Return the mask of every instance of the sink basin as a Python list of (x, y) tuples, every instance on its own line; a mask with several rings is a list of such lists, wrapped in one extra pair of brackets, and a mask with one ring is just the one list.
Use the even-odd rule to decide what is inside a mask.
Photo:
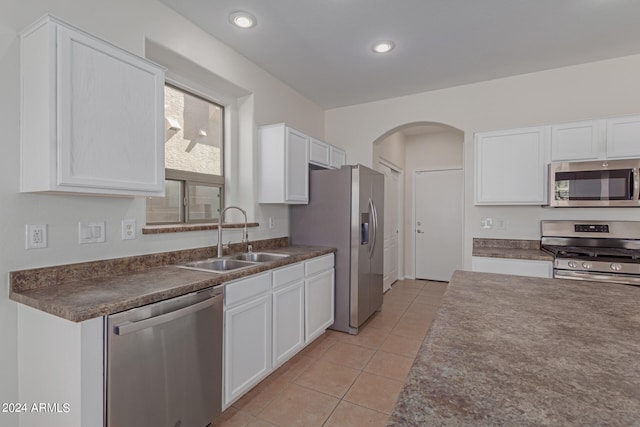
[(251, 267), (257, 265), (253, 262), (245, 261), (234, 259), (208, 259), (205, 260), (187, 263), (179, 267), (183, 268), (216, 272), (225, 272)]
[(235, 255), (230, 256), (231, 259), (236, 260), (241, 260), (255, 262), (265, 262), (277, 260), (283, 258), (290, 256), (286, 254), (280, 254), (260, 252), (246, 252), (248, 253), (243, 253)]

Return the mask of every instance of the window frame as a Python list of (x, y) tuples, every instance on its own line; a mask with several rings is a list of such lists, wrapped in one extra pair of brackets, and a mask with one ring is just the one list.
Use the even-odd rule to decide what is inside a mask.
[(165, 85), (194, 97), (198, 98), (208, 103), (213, 104), (221, 109), (221, 115), (220, 124), (221, 130), (220, 153), (221, 164), (220, 165), (221, 175), (208, 174), (196, 172), (192, 172), (166, 168), (166, 161), (165, 164), (165, 181), (169, 180), (180, 182), (182, 199), (179, 217), (182, 218), (182, 222), (149, 222), (147, 216), (146, 221), (147, 226), (164, 225), (205, 224), (211, 223), (215, 224), (219, 223), (220, 218), (216, 221), (209, 219), (199, 219), (191, 220), (189, 209), (189, 188), (190, 184), (205, 186), (215, 187), (219, 188), (220, 200), (220, 207), (219, 212), (221, 212), (225, 205), (225, 196), (226, 192), (225, 183), (225, 176), (226, 168), (225, 161), (227, 134), (227, 106), (221, 102), (187, 85), (170, 78), (165, 78)]

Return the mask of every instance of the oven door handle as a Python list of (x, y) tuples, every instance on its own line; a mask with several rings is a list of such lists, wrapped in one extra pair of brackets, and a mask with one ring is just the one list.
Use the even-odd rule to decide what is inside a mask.
[(554, 270), (554, 278), (562, 279), (581, 280), (598, 281), (612, 283), (629, 284), (640, 285), (640, 277), (631, 275), (588, 272), (561, 270)]
[(634, 201), (640, 201), (640, 168), (633, 168), (632, 170), (633, 188), (633, 194), (632, 196)]

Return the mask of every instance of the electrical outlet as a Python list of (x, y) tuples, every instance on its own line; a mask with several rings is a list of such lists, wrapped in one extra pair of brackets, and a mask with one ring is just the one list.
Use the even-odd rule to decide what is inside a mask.
[(26, 249), (47, 248), (47, 225), (36, 225), (26, 224)]
[(269, 217), (268, 220), (268, 225), (269, 229), (274, 229), (275, 227), (275, 219), (274, 221), (273, 217)]
[(484, 229), (492, 229), (493, 227), (493, 218), (491, 217), (482, 217), (481, 220), (481, 228)]
[(136, 239), (136, 221), (133, 219), (124, 219), (126, 220), (122, 220), (122, 240), (131, 240)]

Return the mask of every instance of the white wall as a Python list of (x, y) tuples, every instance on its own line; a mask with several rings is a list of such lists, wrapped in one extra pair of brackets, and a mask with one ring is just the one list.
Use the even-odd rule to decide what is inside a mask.
[(382, 160), (392, 164), (401, 170), (405, 170), (405, 137), (403, 132), (398, 131), (380, 140), (374, 142), (373, 147), (373, 166), (376, 166), (379, 161)]
[[(426, 122), (442, 123), (464, 131), (465, 193), (465, 238), (464, 244), (465, 268), (470, 268), (472, 237), (539, 239), (539, 220), (544, 219), (617, 219), (640, 220), (638, 210), (617, 208), (613, 209), (555, 209), (536, 207), (477, 207), (473, 205), (473, 133), (477, 132), (640, 113), (640, 55), (626, 57), (495, 80), (330, 110), (326, 112), (326, 139), (346, 149), (350, 162), (368, 164), (372, 162), (372, 142), (389, 131), (407, 123)], [(506, 231), (485, 231), (480, 229), (481, 216), (491, 216), (506, 220)]]
[[(0, 270), (3, 278), (0, 300), (0, 402), (16, 402), (18, 398), (16, 304), (8, 299), (7, 272), (13, 270), (135, 255), (211, 245), (217, 243), (213, 232), (195, 232), (142, 236), (132, 241), (120, 241), (120, 221), (125, 218), (134, 218), (139, 228), (145, 221), (145, 200), (137, 199), (21, 194), (19, 190), (19, 48), (18, 32), (46, 13), (50, 13), (134, 53), (144, 56), (145, 38), (178, 53), (247, 93), (238, 106), (240, 110), (248, 110), (253, 123), (240, 123), (240, 139), (244, 145), (237, 152), (251, 156), (255, 142), (255, 126), (285, 121), (297, 128), (320, 138), (324, 137), (324, 117), (322, 109), (155, 0), (31, 0), (27, 1), (9, 0), (3, 3), (0, 15), (0, 115), (2, 122), (2, 142), (0, 146), (0, 225), (2, 240), (0, 247)], [(255, 216), (251, 219), (264, 224), (266, 216), (276, 217), (276, 229), (270, 230), (264, 226), (248, 231), (252, 239), (284, 236), (288, 234), (287, 209), (282, 206), (263, 207), (257, 205), (249, 207)], [(107, 228), (106, 243), (78, 246), (77, 241), (77, 221), (82, 220), (105, 220)], [(49, 248), (25, 251), (25, 230), (26, 224), (48, 224)], [(238, 176), (252, 176), (253, 159), (244, 159), (237, 164)], [(17, 425), (17, 417), (0, 413), (0, 426)], [(225, 231), (225, 239), (239, 241), (240, 231)], [(242, 193), (237, 199), (244, 203), (252, 203), (252, 198)], [(234, 184), (251, 187), (251, 183), (244, 182)]]

